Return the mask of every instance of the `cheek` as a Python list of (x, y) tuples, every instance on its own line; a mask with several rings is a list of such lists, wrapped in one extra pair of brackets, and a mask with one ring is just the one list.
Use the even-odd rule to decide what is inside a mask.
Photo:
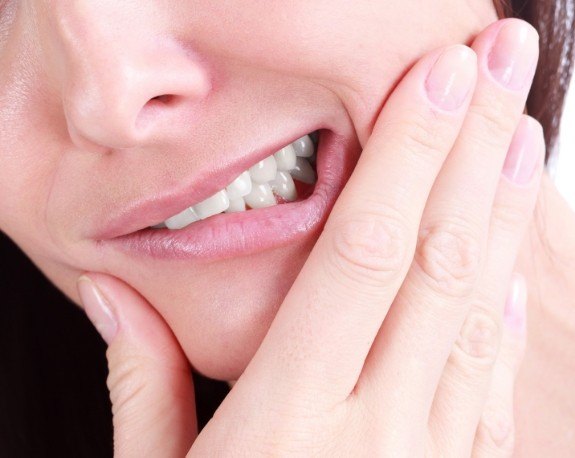
[(35, 247), (31, 254), (43, 255), (56, 248), (51, 243), (46, 222), (46, 211), (52, 189), (52, 185), (58, 172), (64, 149), (61, 139), (66, 132), (65, 123), (56, 94), (48, 86), (40, 68), (39, 57), (27, 51), (32, 45), (18, 35), (25, 32), (14, 30), (14, 40), (9, 42), (0, 54), (0, 228), (24, 248), (31, 244)]
[[(16, 242), (30, 257), (49, 258), (57, 262), (68, 263), (72, 261), (67, 255), (66, 243), (56, 240), (54, 229), (47, 221), (48, 207), (53, 183), (58, 173), (58, 166), (61, 156), (51, 139), (53, 133), (45, 131), (51, 127), (48, 117), (36, 121), (34, 114), (28, 113), (16, 116), (9, 140), (0, 142), (0, 229)], [(33, 100), (27, 100), (38, 107)]]
[(210, 377), (225, 380), (237, 379), (253, 356), (265, 335), (278, 309), (311, 250), (313, 242), (306, 242), (247, 257), (205, 264), (165, 262), (135, 263), (128, 260), (114, 260), (106, 265), (106, 271), (128, 283), (149, 301), (171, 328), (192, 365), (199, 371)]
[[(251, 22), (259, 15), (247, 15), (240, 20), (242, 30), (255, 32), (242, 37), (240, 48), (234, 51), (249, 57), (250, 61), (282, 73), (291, 72), (296, 76), (315, 82), (333, 91), (343, 103), (353, 122), (361, 144), (365, 145), (377, 116), (389, 94), (410, 67), (427, 52), (439, 47), (456, 43), (469, 43), (485, 26), (497, 19), (492, 0), (483, 0), (469, 4), (446, 0), (405, 2), (396, 0), (351, 2), (340, 0), (318, 0), (313, 2), (297, 1), (282, 5), (274, 1), (275, 8), (281, 10), (283, 14), (263, 25)], [(266, 36), (265, 42), (258, 41), (257, 36)]]

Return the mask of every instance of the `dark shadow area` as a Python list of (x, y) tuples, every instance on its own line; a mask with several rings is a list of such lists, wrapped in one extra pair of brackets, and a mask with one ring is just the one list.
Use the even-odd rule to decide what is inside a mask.
[[(9, 458), (30, 457), (112, 457), (112, 430), (111, 409), (105, 382), (107, 374), (104, 343), (82, 311), (57, 290), (30, 261), (4, 234), (0, 233), (0, 345), (0, 456)], [(204, 426), (228, 391), (227, 385), (195, 375), (199, 425)]]

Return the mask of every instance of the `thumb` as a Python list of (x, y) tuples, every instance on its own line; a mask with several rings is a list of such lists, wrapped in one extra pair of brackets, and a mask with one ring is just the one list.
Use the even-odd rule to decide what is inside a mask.
[(146, 300), (123, 282), (108, 275), (91, 273), (78, 278), (78, 291), (88, 317), (108, 344), (107, 356), (109, 369), (108, 386), (112, 403), (114, 434), (114, 457), (147, 457), (152, 456), (181, 457), (187, 454), (197, 434), (192, 376), (190, 367), (176, 339), (165, 322)]

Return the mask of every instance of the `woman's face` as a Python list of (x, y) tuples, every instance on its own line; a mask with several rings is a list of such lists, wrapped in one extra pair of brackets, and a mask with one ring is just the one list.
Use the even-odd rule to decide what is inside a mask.
[[(497, 17), (491, 0), (352, 0), (165, 0), (161, 2), (149, 0), (0, 0), (0, 229), (13, 238), (54, 283), (76, 302), (75, 280), (84, 271), (103, 271), (124, 280), (149, 300), (173, 330), (192, 364), (206, 375), (224, 379), (237, 378), (255, 352), (283, 298), (312, 248), (329, 210), (353, 166), (384, 101), (407, 68), (426, 51), (447, 44), (466, 42)], [(313, 195), (299, 202), (233, 214), (222, 214), (179, 230), (147, 229), (221, 190), (242, 171), (301, 136), (319, 130), (318, 179)]]

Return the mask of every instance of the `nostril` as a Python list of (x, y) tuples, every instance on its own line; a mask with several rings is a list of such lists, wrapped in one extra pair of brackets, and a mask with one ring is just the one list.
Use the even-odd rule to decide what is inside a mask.
[(160, 118), (170, 117), (170, 113), (172, 113), (176, 107), (184, 101), (184, 98), (180, 96), (172, 94), (163, 94), (152, 98), (142, 107), (135, 121), (135, 126), (136, 130), (146, 130), (155, 124), (157, 124)]
[(152, 98), (149, 102), (160, 102), (160, 103), (168, 105), (172, 103), (175, 97), (174, 95), (170, 94), (165, 94), (163, 95), (157, 96)]

